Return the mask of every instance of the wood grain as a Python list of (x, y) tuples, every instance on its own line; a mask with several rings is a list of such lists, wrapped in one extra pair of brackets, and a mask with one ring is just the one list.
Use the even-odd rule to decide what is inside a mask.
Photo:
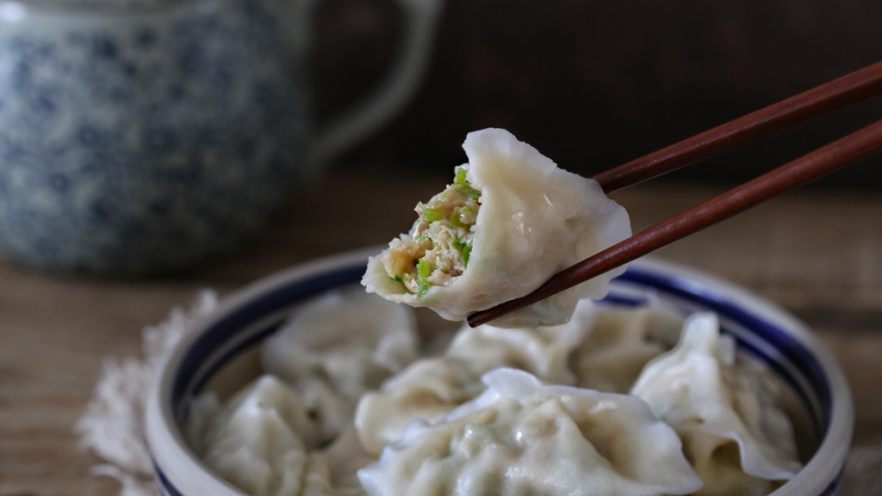
[[(79, 451), (70, 428), (87, 400), (104, 356), (132, 354), (138, 350), (141, 327), (163, 320), (171, 307), (189, 303), (200, 288), (212, 287), (226, 293), (291, 264), (345, 250), (383, 242), (411, 224), (413, 203), (428, 196), (446, 181), (446, 177), (416, 179), (384, 178), (365, 170), (328, 176), (308, 191), (300, 193), (260, 243), (211, 267), (177, 279), (129, 281), (104, 280), (51, 274), (0, 263), (0, 496), (114, 495), (118, 489), (111, 481), (89, 477), (88, 469), (97, 460)], [(857, 414), (855, 447), (882, 447), (882, 397), (878, 381), (882, 374), (882, 217), (882, 194), (804, 191), (787, 194), (742, 215), (662, 249), (658, 255), (728, 278), (776, 301), (805, 320), (837, 354), (854, 390)], [(645, 227), (716, 193), (711, 188), (685, 185), (646, 185), (615, 194), (631, 213), (636, 230)]]

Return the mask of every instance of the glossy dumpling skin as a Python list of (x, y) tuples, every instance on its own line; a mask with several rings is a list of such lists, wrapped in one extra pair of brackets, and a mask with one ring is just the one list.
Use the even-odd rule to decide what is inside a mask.
[(694, 314), (687, 320), (679, 343), (676, 348), (648, 364), (632, 389), (633, 394), (645, 400), (656, 414), (675, 429), (683, 440), (685, 452), (705, 484), (699, 495), (765, 495), (776, 486), (772, 481), (788, 480), (799, 470), (793, 428), (790, 419), (775, 403), (774, 385), (765, 376), (736, 363), (734, 339), (720, 334), (717, 317), (711, 313)]
[[(631, 231), (627, 212), (604, 194), (596, 182), (561, 169), (531, 146), (518, 140), (510, 132), (500, 129), (485, 129), (467, 134), (463, 147), (468, 157), (467, 172), (469, 183), (480, 190), (480, 205), (474, 226), (470, 258), (464, 271), (445, 286), (433, 286), (422, 296), (410, 292), (387, 275), (379, 256), (371, 258), (362, 282), (369, 292), (375, 292), (390, 300), (432, 309), (446, 319), (460, 321), (471, 313), (531, 292), (557, 272), (629, 236)], [(494, 321), (495, 326), (513, 327), (562, 324), (569, 319), (579, 298), (587, 297), (598, 299), (606, 294), (608, 281), (625, 270), (620, 268)]]
[(315, 441), (315, 427), (307, 416), (306, 407), (299, 396), (288, 386), (272, 376), (264, 375), (251, 386), (240, 393), (223, 406), (218, 406), (214, 397), (206, 397), (210, 406), (202, 405), (198, 420), (191, 411), (191, 421), (200, 424), (197, 428), (191, 428), (191, 443), (211, 470), (252, 496), (298, 496), (303, 489), (303, 477), (309, 466), (308, 450)]
[(344, 290), (331, 292), (313, 299), (297, 309), (279, 331), (263, 343), (261, 360), (264, 370), (284, 380), (297, 390), (309, 407), (311, 414), (319, 419), (319, 426), (326, 441), (331, 439), (350, 423), (356, 403), (362, 394), (380, 386), (384, 380), (417, 358), (419, 349), (415, 318), (410, 308), (392, 303), (355, 287)]
[(639, 495), (686, 494), (696, 490), (701, 484), (682, 454), (680, 440), (668, 426), (654, 418), (647, 406), (636, 398), (562, 386), (546, 386), (529, 373), (512, 369), (498, 369), (483, 376), (488, 390), (435, 423), (411, 424), (400, 441), (384, 450), (379, 462), (359, 471), (359, 479), (370, 496), (415, 494), (463, 496), (544, 494), (632, 496)]

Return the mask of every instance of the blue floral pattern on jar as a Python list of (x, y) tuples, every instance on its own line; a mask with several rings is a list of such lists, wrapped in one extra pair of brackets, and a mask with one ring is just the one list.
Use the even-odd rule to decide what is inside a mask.
[(0, 249), (11, 259), (45, 267), (98, 272), (132, 273), (181, 269), (240, 243), (256, 232), (302, 177), (305, 168), (306, 112), (298, 47), (291, 40), (290, 26), (265, 2), (254, 0), (210, 0), (172, 6), (175, 15), (153, 14), (98, 20), (59, 16), (38, 20), (46, 25), (36, 30), (27, 19), (17, 25), (9, 24), (0, 35)]

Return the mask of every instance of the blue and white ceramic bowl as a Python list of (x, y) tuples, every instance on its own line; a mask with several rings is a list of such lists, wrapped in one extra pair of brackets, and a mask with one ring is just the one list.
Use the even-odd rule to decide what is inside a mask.
[[(248, 383), (258, 372), (256, 352), (261, 341), (274, 332), (295, 305), (322, 292), (359, 282), (368, 256), (380, 250), (371, 249), (320, 260), (299, 266), (257, 283), (228, 298), (217, 312), (175, 347), (164, 366), (152, 392), (147, 409), (147, 434), (156, 472), (156, 482), (161, 495), (232, 496), (243, 494), (210, 472), (187, 446), (181, 431), (188, 401), (208, 388), (223, 395)], [(712, 310), (719, 315), (723, 329), (734, 336), (742, 350), (769, 365), (771, 370), (792, 387), (810, 418), (810, 437), (817, 437), (816, 446), (802, 471), (772, 494), (776, 496), (825, 496), (837, 493), (853, 429), (853, 406), (847, 383), (833, 355), (803, 324), (781, 309), (741, 288), (690, 269), (658, 261), (639, 261), (615, 281), (608, 299), (611, 304), (636, 305), (647, 298), (658, 298), (688, 312), (701, 309)]]

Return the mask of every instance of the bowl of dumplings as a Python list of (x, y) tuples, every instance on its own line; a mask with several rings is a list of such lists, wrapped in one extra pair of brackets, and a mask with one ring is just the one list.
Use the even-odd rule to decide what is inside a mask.
[[(385, 246), (343, 254), (294, 267), (228, 297), (217, 311), (177, 344), (168, 356), (152, 389), (146, 412), (147, 435), (160, 494), (192, 496), (407, 495), (452, 496), (587, 495), (597, 496), (726, 495), (821, 496), (837, 493), (854, 425), (850, 391), (832, 353), (795, 317), (749, 291), (695, 270), (649, 258), (474, 329), (462, 322), (463, 316), (521, 293), (566, 265), (630, 235), (627, 213), (587, 180), (567, 172), (502, 129), (470, 133), (465, 145), (468, 163), (457, 168), (451, 186), (418, 207), (414, 227)], [(551, 236), (558, 242), (539, 251), (531, 244)], [(523, 191), (504, 190), (506, 178)], [(530, 256), (542, 259), (535, 266), (524, 262)], [(517, 179), (521, 171), (536, 187)]]
[(852, 434), (852, 405), (844, 378), (832, 355), (798, 321), (773, 305), (738, 288), (687, 269), (656, 261), (637, 262), (611, 283), (609, 294), (602, 301), (580, 300), (572, 319), (564, 325), (514, 328), (456, 326), (364, 292), (358, 284), (372, 250), (316, 262), (287, 272), (230, 297), (214, 317), (176, 347), (148, 404), (148, 433), (159, 485), (168, 495), (219, 495), (591, 494), (596, 495), (729, 494), (834, 495)]

